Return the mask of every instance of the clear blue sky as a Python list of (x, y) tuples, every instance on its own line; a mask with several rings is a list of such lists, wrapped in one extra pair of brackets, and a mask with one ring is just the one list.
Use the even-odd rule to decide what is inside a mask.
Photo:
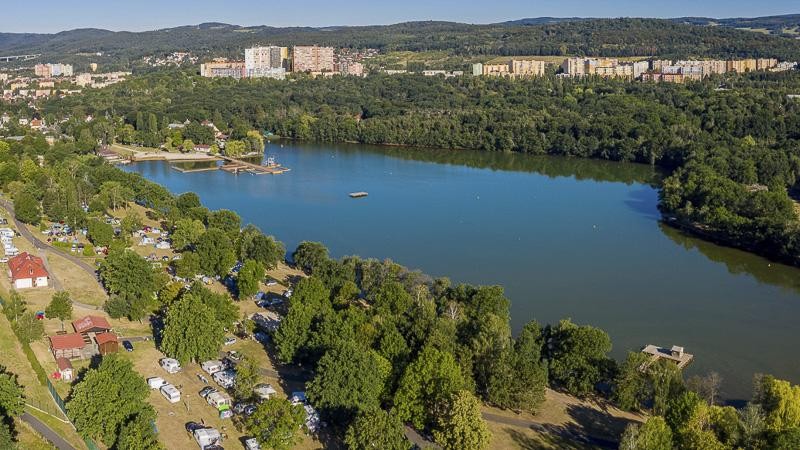
[(305, 1), (243, 0), (82, 0), (67, 2), (60, 0), (39, 0), (35, 2), (14, 0), (0, 0), (0, 32), (50, 32), (89, 27), (137, 31), (208, 22), (222, 22), (243, 25), (304, 26), (387, 24), (411, 20), (443, 20), (473, 23), (486, 23), (530, 17), (548, 16), (561, 17), (678, 17), (683, 16), (730, 17), (745, 17), (796, 13), (800, 12), (800, 2), (796, 0), (677, 0), (658, 2), (647, 0), (379, 0), (309, 0)]

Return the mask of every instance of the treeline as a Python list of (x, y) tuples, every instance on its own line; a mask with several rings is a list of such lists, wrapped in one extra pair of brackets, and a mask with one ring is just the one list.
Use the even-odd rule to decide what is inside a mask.
[(52, 101), (44, 106), (45, 114), (52, 117), (92, 115), (112, 117), (88, 124), (77, 120), (68, 121), (62, 129), (89, 147), (95, 139), (110, 140), (115, 131), (132, 127), (143, 112), (156, 124), (187, 120), (197, 123), (211, 118), (218, 127), (242, 134), (250, 127), (297, 139), (446, 148), (462, 148), (582, 157), (655, 164), (675, 172), (665, 180), (661, 201), (662, 210), (678, 224), (712, 239), (794, 264), (800, 264), (797, 218), (788, 192), (796, 188), (800, 164), (800, 103), (788, 95), (800, 91), (800, 75), (795, 71), (776, 74), (762, 73), (716, 77), (688, 85), (636, 83), (591, 78), (578, 80), (549, 77), (532, 80), (514, 80), (467, 77), (448, 79), (434, 77), (374, 75), (366, 78), (298, 79), (288, 83), (271, 80), (205, 80), (179, 72), (152, 74), (82, 96)]
[(722, 27), (688, 25), (667, 19), (620, 18), (568, 20), (551, 23), (522, 24), (516, 23), (477, 25), (435, 21), (402, 23), (393, 25), (325, 28), (278, 28), (263, 26), (248, 27), (220, 24), (205, 24), (142, 32), (115, 32), (93, 29), (73, 30), (53, 35), (0, 33), (0, 50), (10, 54), (41, 53), (83, 63), (85, 59), (75, 54), (102, 52), (101, 63), (115, 65), (135, 63), (141, 56), (191, 50), (202, 57), (207, 55), (241, 57), (242, 49), (258, 43), (271, 42), (282, 45), (320, 45), (355, 48), (375, 48), (385, 51), (443, 51), (459, 55), (572, 55), (700, 57), (774, 57), (792, 60), (800, 59), (800, 44), (796, 40)]

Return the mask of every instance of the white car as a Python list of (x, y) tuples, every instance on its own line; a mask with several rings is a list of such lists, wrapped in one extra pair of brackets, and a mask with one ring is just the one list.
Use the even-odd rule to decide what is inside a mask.
[(270, 287), (274, 286), (278, 284), (277, 281), (274, 280), (270, 280), (266, 282), (266, 286)]
[(227, 337), (224, 342), (224, 345), (231, 345), (237, 342), (236, 338), (232, 337)]

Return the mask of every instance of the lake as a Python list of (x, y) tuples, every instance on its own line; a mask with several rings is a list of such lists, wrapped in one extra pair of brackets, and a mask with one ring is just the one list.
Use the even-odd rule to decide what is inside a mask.
[[(301, 240), (322, 241), (336, 257), (347, 255), (390, 259), (433, 276), (446, 276), (455, 282), (503, 285), (511, 302), (512, 326), (516, 332), (530, 319), (550, 324), (563, 318), (604, 328), (612, 338), (617, 359), (650, 343), (664, 346), (681, 345), (696, 356), (686, 375), (717, 371), (723, 378), (723, 395), (732, 401), (750, 398), (753, 373), (765, 372), (800, 384), (800, 360), (795, 349), (800, 343), (800, 270), (690, 237), (660, 223), (657, 207), (660, 174), (649, 166), (585, 160), (470, 151), (430, 150), (285, 142), (267, 144), (266, 154), (292, 170), (282, 175), (234, 175), (222, 171), (180, 173), (164, 162), (141, 162), (125, 167), (177, 193), (195, 191), (209, 209), (228, 208), (284, 242), (290, 253)], [(367, 198), (352, 199), (347, 194), (356, 191), (368, 191)]]

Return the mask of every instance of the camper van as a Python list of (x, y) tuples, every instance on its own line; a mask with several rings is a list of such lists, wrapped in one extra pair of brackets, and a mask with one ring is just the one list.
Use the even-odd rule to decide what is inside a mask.
[(230, 399), (226, 396), (218, 392), (211, 392), (206, 398), (208, 404), (215, 408), (219, 410), (225, 410), (230, 409), (231, 403)]
[(210, 375), (212, 375), (224, 369), (222, 362), (218, 360), (212, 360), (201, 363), (201, 367), (204, 371)]
[(226, 389), (233, 387), (235, 380), (236, 374), (235, 370), (231, 369), (215, 372), (212, 377), (217, 384)]
[(213, 428), (202, 428), (194, 430), (193, 435), (196, 441), (201, 449), (206, 449), (207, 447), (220, 444), (222, 441), (222, 437), (219, 431)]
[(162, 358), (160, 362), (161, 367), (169, 373), (172, 374), (176, 373), (181, 370), (180, 363), (176, 359), (170, 358)]
[(163, 386), (168, 384), (163, 378), (159, 377), (152, 377), (147, 379), (148, 386), (152, 389), (159, 389)]
[(180, 401), (180, 391), (174, 386), (170, 384), (164, 384), (160, 389), (160, 391), (165, 398), (171, 403), (176, 403)]

